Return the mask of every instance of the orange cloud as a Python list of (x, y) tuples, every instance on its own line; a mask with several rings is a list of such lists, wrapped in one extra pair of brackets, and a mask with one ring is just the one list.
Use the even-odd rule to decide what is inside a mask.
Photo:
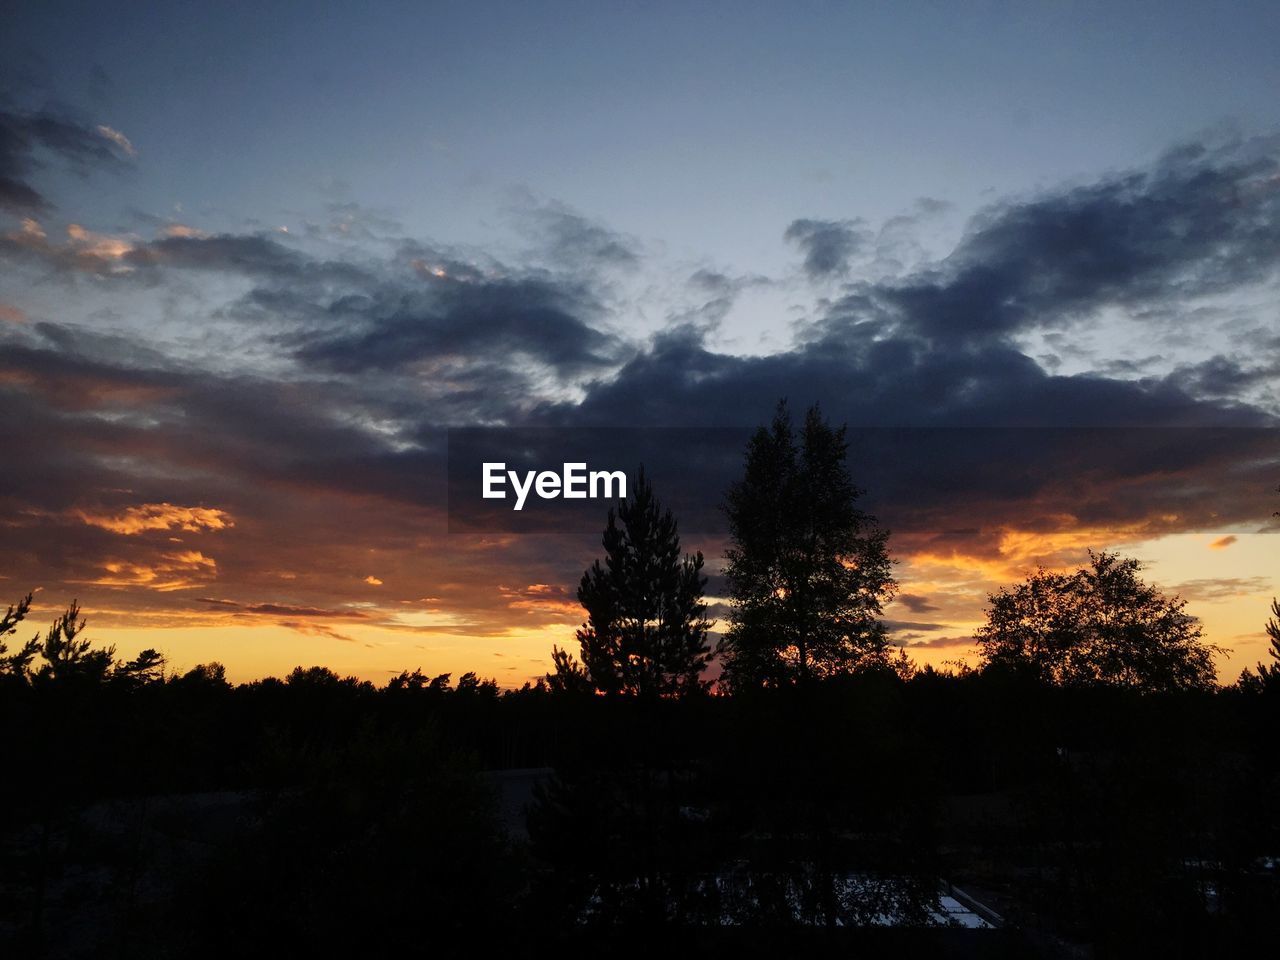
[(123, 535), (133, 535), (150, 530), (179, 529), (190, 532), (225, 529), (234, 526), (233, 517), (224, 511), (213, 508), (179, 506), (164, 502), (145, 504), (128, 508), (121, 513), (113, 515), (97, 514), (81, 510), (76, 515), (88, 525), (95, 526)]
[(0, 303), (0, 321), (18, 324), (25, 323), (28, 318), (24, 311), (14, 306), (6, 304)]
[(44, 228), (33, 218), (24, 218), (19, 229), (3, 234), (3, 239), (15, 246), (24, 248), (54, 263), (89, 272), (103, 274), (129, 273), (134, 268), (123, 259), (135, 250), (135, 239), (93, 232), (79, 224), (71, 223), (66, 230), (68, 241), (64, 244), (50, 242)]
[(352, 643), (358, 642), (352, 637), (342, 633), (328, 626), (304, 621), (281, 621), (279, 625), (303, 634), (324, 637)]
[(522, 590), (499, 586), (499, 594), (507, 600), (506, 609), (549, 614), (559, 619), (566, 617), (576, 620), (581, 619), (583, 611), (579, 603), (571, 599), (568, 589), (543, 583), (535, 583), (529, 585)]
[(105, 575), (85, 582), (96, 586), (125, 588), (136, 587), (163, 592), (182, 590), (203, 585), (216, 576), (217, 561), (197, 551), (185, 551), (177, 553), (164, 554), (156, 564), (138, 564), (121, 560), (109, 560), (103, 563)]
[(1238, 541), (1238, 538), (1234, 535), (1226, 535), (1215, 540), (1209, 544), (1210, 548), (1216, 550), (1220, 550), (1225, 549)]
[(410, 261), (410, 266), (418, 273), (425, 276), (431, 276), (437, 278), (444, 278), (448, 276), (447, 271), (442, 267), (430, 264), (426, 261), (420, 258), (415, 258)]
[(974, 538), (972, 546), (956, 546), (946, 552), (925, 544), (905, 551), (906, 557), (915, 565), (948, 567), (998, 582), (1019, 579), (1038, 565), (1057, 570), (1077, 564), (1086, 549), (1106, 545), (1113, 548), (1118, 545), (1138, 542), (1161, 533), (1152, 522), (1143, 521), (1106, 527), (1074, 526), (1075, 518), (1068, 516), (1050, 517), (1055, 529), (1043, 530), (1002, 527), (995, 532), (993, 543), (985, 538)]
[(81, 253), (107, 260), (120, 260), (133, 249), (133, 244), (126, 239), (109, 235), (95, 233), (73, 223), (67, 227), (68, 237)]
[(166, 226), (161, 232), (163, 236), (174, 238), (200, 238), (208, 236), (205, 232), (183, 224), (174, 223)]
[(365, 577), (363, 582), (372, 586), (382, 586), (384, 581), (372, 575), (370, 575)]

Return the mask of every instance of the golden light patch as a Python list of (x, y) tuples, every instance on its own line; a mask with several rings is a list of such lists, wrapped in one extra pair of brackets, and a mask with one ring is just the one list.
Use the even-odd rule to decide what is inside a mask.
[(422, 609), (424, 610), (397, 612), (390, 616), (385, 626), (392, 629), (418, 629), (430, 631), (452, 628), (465, 628), (471, 625), (470, 620), (460, 614), (443, 611), (439, 609)]
[(561, 600), (537, 598), (523, 598), (513, 600), (507, 604), (508, 609), (550, 614), (562, 618), (568, 618), (575, 621), (581, 619), (584, 615), (583, 609), (579, 604), (565, 600)]
[(164, 237), (171, 238), (202, 238), (208, 236), (205, 232), (190, 226), (178, 223), (174, 223), (166, 226), (161, 232)]
[(437, 278), (446, 278), (448, 275), (444, 268), (439, 266), (430, 264), (421, 258), (416, 258), (410, 261), (410, 266), (418, 273), (425, 276), (431, 276)]
[(181, 506), (163, 502), (144, 504), (131, 507), (118, 514), (103, 514), (80, 510), (75, 513), (84, 523), (124, 535), (135, 535), (145, 531), (179, 529), (189, 532), (213, 531), (234, 527), (234, 521), (231, 515), (222, 510), (213, 508)]
[(499, 586), (499, 594), (506, 602), (506, 608), (510, 610), (519, 610), (529, 613), (547, 614), (559, 620), (568, 619), (575, 622), (581, 619), (583, 612), (582, 607), (574, 600), (567, 589), (543, 583), (533, 583), (522, 589)]
[(124, 238), (95, 233), (74, 222), (67, 227), (68, 236), (79, 252), (85, 254), (107, 260), (117, 260), (122, 258), (133, 249), (133, 244)]
[(164, 592), (177, 591), (205, 585), (216, 576), (216, 560), (197, 551), (184, 551), (179, 553), (165, 554), (155, 564), (140, 564), (114, 559), (105, 561), (102, 565), (105, 575), (82, 582), (97, 586), (120, 588), (140, 588)]
[(1044, 531), (1000, 527), (995, 539), (995, 554), (970, 552), (959, 546), (946, 553), (928, 548), (907, 553), (907, 559), (914, 565), (925, 567), (940, 567), (998, 582), (1007, 582), (1020, 579), (1032, 570), (1042, 566), (1051, 570), (1062, 570), (1077, 564), (1087, 549), (1107, 545), (1110, 550), (1119, 545), (1136, 543), (1159, 534), (1143, 522), (1120, 527), (1071, 527), (1071, 517), (1054, 518), (1059, 529)]

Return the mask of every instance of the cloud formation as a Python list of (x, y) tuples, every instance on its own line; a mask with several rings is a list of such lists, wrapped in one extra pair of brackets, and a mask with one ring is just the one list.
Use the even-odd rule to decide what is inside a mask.
[(842, 276), (848, 272), (851, 258), (870, 240), (870, 234), (861, 225), (861, 221), (849, 220), (796, 219), (788, 226), (784, 234), (786, 239), (797, 244), (804, 255), (803, 269), (811, 279), (819, 280)]
[(42, 166), (46, 155), (55, 157), (81, 171), (97, 165), (116, 165), (137, 153), (123, 134), (105, 125), (90, 125), (47, 109), (28, 112), (0, 107), (0, 210), (21, 215), (39, 214), (51, 208), (49, 200), (31, 181)]
[(165, 502), (132, 506), (116, 514), (104, 514), (80, 510), (77, 515), (87, 524), (124, 535), (135, 535), (144, 531), (176, 529), (191, 532), (207, 530), (219, 530), (234, 526), (234, 521), (226, 512), (215, 508), (178, 506)]
[(943, 262), (895, 282), (857, 285), (833, 314), (838, 323), (860, 316), (947, 345), (990, 343), (1026, 329), (1068, 324), (1108, 307), (1137, 311), (1172, 302), (1184, 302), (1274, 279), (1280, 260), (1280, 138), (1214, 143), (1188, 143), (1166, 152), (1150, 169), (1111, 175), (1090, 184), (1049, 191), (1039, 196), (996, 203), (973, 219), (960, 245)]

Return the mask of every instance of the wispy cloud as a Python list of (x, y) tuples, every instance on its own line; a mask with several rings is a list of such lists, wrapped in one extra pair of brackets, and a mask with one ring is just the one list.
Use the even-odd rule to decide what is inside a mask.
[(227, 529), (234, 526), (234, 520), (227, 512), (214, 508), (180, 506), (165, 502), (136, 505), (114, 514), (99, 513), (83, 510), (75, 511), (76, 515), (87, 524), (124, 535), (135, 535), (145, 531), (177, 529), (190, 532)]
[(97, 132), (103, 137), (115, 144), (118, 149), (130, 158), (137, 156), (137, 150), (127, 137), (119, 131), (107, 125), (99, 124), (96, 128)]

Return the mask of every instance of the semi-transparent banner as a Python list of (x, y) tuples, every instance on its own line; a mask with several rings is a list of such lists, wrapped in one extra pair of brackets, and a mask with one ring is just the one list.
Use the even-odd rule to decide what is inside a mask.
[[(1140, 524), (1148, 535), (1247, 524), (1271, 531), (1280, 505), (1280, 430), (1265, 428), (950, 428), (848, 428), (848, 470), (863, 493), (859, 505), (891, 526), (945, 530), (957, 534), (1006, 510), (1018, 529), (1131, 528)], [(722, 507), (726, 490), (741, 477), (751, 428), (454, 428), (448, 432), (448, 516), (450, 532), (561, 533), (599, 532), (609, 509), (631, 491), (642, 468), (663, 504), (672, 509), (685, 533), (722, 533), (727, 527)]]

